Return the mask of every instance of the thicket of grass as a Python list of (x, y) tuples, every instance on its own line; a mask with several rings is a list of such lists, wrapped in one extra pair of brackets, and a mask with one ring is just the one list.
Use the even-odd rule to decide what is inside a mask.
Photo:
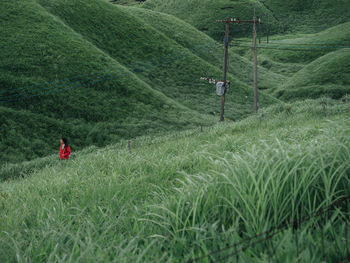
[[(279, 104), (264, 110), (264, 116), (253, 116), (241, 122), (224, 124), (205, 129), (203, 133), (198, 129), (157, 138), (145, 137), (133, 141), (132, 153), (128, 152), (126, 142), (101, 149), (91, 149), (77, 155), (67, 162), (51, 164), (21, 179), (8, 179), (0, 184), (0, 261), (6, 262), (185, 262), (189, 259), (228, 245), (284, 222), (288, 222), (319, 210), (341, 197), (349, 194), (350, 184), (349, 104), (327, 99), (313, 101), (309, 100), (291, 104)], [(292, 231), (286, 231), (272, 240), (279, 261), (322, 262), (321, 221), (311, 220), (300, 230), (299, 241), (300, 259), (295, 258), (296, 251), (295, 240)], [(339, 221), (342, 211), (331, 211), (332, 220), (324, 228), (326, 262), (338, 262), (344, 255), (345, 221)], [(268, 256), (265, 248), (258, 245), (240, 254), (241, 261), (265, 262)], [(325, 118), (320, 102), (324, 100), (328, 104)], [(33, 166), (43, 161), (32, 161)], [(211, 260), (219, 260), (215, 255)]]

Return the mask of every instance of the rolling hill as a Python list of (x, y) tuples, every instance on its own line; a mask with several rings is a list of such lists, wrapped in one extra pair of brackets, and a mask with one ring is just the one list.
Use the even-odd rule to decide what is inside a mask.
[[(4, 136), (1, 143), (2, 161), (25, 158), (29, 159), (47, 154), (57, 147), (56, 139), (63, 135), (72, 139), (72, 144), (79, 148), (92, 144), (103, 145), (123, 136), (136, 136), (159, 125), (158, 129), (170, 129), (188, 125), (193, 117), (193, 123), (206, 121), (196, 113), (170, 99), (163, 94), (153, 89), (133, 73), (110, 56), (86, 40), (56, 17), (50, 14), (41, 6), (34, 1), (29, 1), (21, 5), (16, 1), (6, 1), (1, 17), (7, 28), (1, 35), (3, 46), (1, 65), (1, 129)], [(188, 115), (184, 119), (180, 116)], [(20, 151), (20, 156), (16, 155)]]
[(276, 96), (284, 100), (295, 100), (307, 97), (314, 98), (325, 96), (340, 99), (346, 94), (350, 93), (350, 49), (342, 49), (337, 51), (331, 52), (317, 59), (298, 72), (276, 92)]
[[(199, 81), (200, 76), (221, 77), (221, 69), (217, 67), (219, 60), (210, 60), (200, 54), (215, 52), (217, 58), (223, 50), (211, 40), (207, 46), (197, 47), (202, 53), (197, 52), (179, 41), (179, 37), (167, 35), (127, 10), (104, 1), (86, 1), (80, 0), (68, 1), (36, 1), (32, 0), (20, 5), (18, 1), (5, 1), (0, 14), (0, 18), (5, 29), (1, 36), (2, 50), (0, 66), (0, 107), (2, 119), (1, 132), (7, 136), (2, 138), (1, 150), (3, 162), (30, 159), (57, 151), (56, 139), (63, 135), (69, 137), (76, 150), (92, 144), (102, 146), (126, 138), (130, 138), (150, 132), (160, 132), (200, 125), (208, 125), (214, 122), (213, 115), (217, 117), (219, 106), (219, 100), (215, 95), (213, 86)], [(252, 92), (245, 82), (246, 77), (240, 79), (230, 76), (233, 87), (228, 95), (226, 117), (233, 120), (242, 118), (251, 112), (252, 104)], [(262, 105), (267, 105), (275, 101), (272, 97), (262, 94)], [(189, 34), (198, 40), (204, 36), (199, 31), (191, 28)], [(179, 21), (175, 21), (174, 29), (183, 26)]]
[[(350, 92), (350, 87), (348, 83), (348, 79), (349, 73), (347, 60), (349, 56), (350, 40), (350, 23), (346, 22), (317, 33), (309, 34), (292, 34), (277, 36), (273, 36), (269, 44), (265, 43), (258, 44), (259, 62), (260, 66), (271, 72), (284, 76), (285, 78), (279, 78), (281, 81), (277, 89), (271, 85), (267, 90), (275, 96), (283, 100), (313, 98), (325, 96), (329, 96), (335, 98), (340, 98)], [(252, 53), (248, 38), (233, 42), (232, 52), (242, 55), (248, 60), (252, 60)], [(265, 77), (261, 76), (261, 79)]]
[[(339, 84), (332, 85), (331, 81), (325, 81), (328, 85), (323, 85), (321, 79), (330, 79), (326, 68), (317, 74), (317, 80), (313, 77), (303, 83), (299, 77), (309, 71), (316, 64), (320, 58), (334, 51), (344, 48), (343, 52), (347, 53), (350, 46), (350, 23), (349, 6), (345, 0), (329, 1), (299, 1), (295, 0), (283, 2), (277, 0), (261, 1), (170, 1), (148, 0), (141, 6), (146, 9), (150, 9), (174, 15), (193, 25), (221, 43), (223, 36), (223, 25), (214, 22), (218, 19), (228, 17), (235, 17), (243, 19), (252, 19), (252, 7), (255, 3), (257, 7), (257, 17), (263, 18), (263, 25), (258, 30), (258, 35), (263, 38), (259, 46), (259, 59), (261, 68), (259, 70), (259, 87), (266, 90), (281, 99), (294, 99), (313, 98), (323, 96), (331, 96), (335, 98), (339, 98), (350, 92), (350, 88), (346, 83), (348, 73), (347, 66), (344, 59), (340, 60), (340, 55), (332, 60), (332, 65), (337, 65), (336, 83), (343, 83), (340, 88)], [(237, 76), (244, 75), (249, 76), (244, 80), (247, 84), (252, 78), (251, 72), (241, 70), (240, 64), (247, 67), (252, 60), (251, 43), (251, 25), (230, 26), (233, 45), (238, 46), (231, 49), (237, 56), (231, 56), (230, 60), (238, 63), (232, 63), (230, 70)], [(274, 35), (267, 45), (265, 37), (267, 33), (267, 14), (269, 14), (269, 32)], [(299, 83), (294, 83), (295, 78), (299, 79)], [(238, 38), (236, 37), (246, 36), (250, 38)], [(326, 59), (332, 57), (327, 55)], [(309, 85), (309, 88), (302, 88)]]

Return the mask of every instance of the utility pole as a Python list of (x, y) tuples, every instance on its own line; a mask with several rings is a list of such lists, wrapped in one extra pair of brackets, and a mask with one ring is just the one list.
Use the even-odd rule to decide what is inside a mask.
[(222, 96), (221, 97), (221, 104), (220, 117), (220, 121), (223, 122), (224, 120), (224, 114), (225, 96), (226, 92), (229, 84), (228, 85), (227, 78), (227, 72), (228, 58), (229, 38), (229, 24), (232, 23), (237, 23), (237, 20), (232, 18), (227, 18), (224, 20), (216, 20), (216, 22), (221, 23), (225, 23), (225, 31), (224, 50), (224, 56), (223, 75), (223, 79), (224, 91)]
[(256, 22), (256, 7), (254, 4), (254, 8), (253, 27), (253, 44), (254, 62), (254, 113), (257, 114), (258, 110), (258, 79), (257, 60), (257, 42), (256, 37), (257, 39)]
[[(258, 110), (258, 79), (257, 60), (257, 31), (256, 26), (257, 28), (257, 23), (261, 24), (261, 20), (260, 19), (256, 20), (256, 7), (254, 4), (254, 13), (253, 20), (248, 20), (242, 21), (234, 19), (230, 19), (229, 23), (238, 23), (236, 24), (243, 23), (252, 23), (253, 25), (253, 46), (254, 60), (254, 64), (253, 68), (254, 72), (254, 82), (253, 86), (254, 96), (254, 113), (257, 114)], [(227, 21), (228, 19), (224, 20), (221, 20), (221, 22), (225, 22), (228, 23)]]
[(224, 58), (223, 75), (223, 79), (225, 91), (221, 97), (221, 102), (220, 117), (220, 121), (223, 122), (224, 120), (224, 110), (225, 98), (226, 90), (227, 74), (228, 56), (229, 37), (229, 18), (226, 18), (225, 29), (225, 34), (224, 53)]
[(267, 13), (267, 43), (269, 43), (269, 32), (270, 34), (269, 29), (270, 31), (269, 26), (269, 13)]

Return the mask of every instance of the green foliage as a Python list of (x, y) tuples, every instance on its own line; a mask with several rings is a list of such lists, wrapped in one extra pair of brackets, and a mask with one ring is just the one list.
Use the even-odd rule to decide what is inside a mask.
[[(3, 181), (0, 186), (0, 262), (28, 261), (39, 262), (55, 262), (59, 261), (80, 262), (182, 262), (228, 245), (277, 225), (319, 211), (335, 200), (350, 194), (349, 163), (350, 154), (348, 113), (350, 109), (349, 100), (343, 103), (329, 99), (321, 99), (287, 104), (277, 104), (264, 110), (264, 116), (252, 116), (242, 121), (204, 128), (204, 133), (198, 129), (172, 133), (163, 137), (141, 137), (132, 141), (131, 154), (127, 148), (127, 141), (101, 149), (91, 148), (75, 154), (68, 162), (60, 162), (53, 157), (9, 166), (0, 170)], [(322, 229), (326, 247), (325, 253), (326, 261), (340, 261), (345, 254), (345, 222), (337, 219), (343, 215), (340, 210), (330, 210), (330, 220), (326, 226), (321, 220), (313, 219), (299, 229), (299, 262), (322, 262)], [(275, 257), (280, 261), (297, 262), (295, 236), (290, 229), (276, 236), (271, 240), (276, 248)], [(258, 262), (263, 261), (270, 256), (263, 245), (255, 245), (245, 253), (240, 253), (240, 260)], [(327, 118), (323, 114), (321, 101), (327, 102)], [(13, 173), (13, 179), (3, 177), (7, 171)], [(219, 257), (213, 256), (210, 260), (217, 261)], [(232, 262), (230, 258), (223, 262)]]

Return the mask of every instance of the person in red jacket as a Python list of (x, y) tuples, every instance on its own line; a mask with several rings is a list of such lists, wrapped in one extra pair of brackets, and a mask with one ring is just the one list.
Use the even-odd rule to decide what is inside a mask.
[(67, 160), (69, 157), (71, 153), (71, 150), (69, 146), (66, 138), (62, 137), (60, 141), (61, 145), (60, 143), (60, 147), (59, 158), (62, 160)]

